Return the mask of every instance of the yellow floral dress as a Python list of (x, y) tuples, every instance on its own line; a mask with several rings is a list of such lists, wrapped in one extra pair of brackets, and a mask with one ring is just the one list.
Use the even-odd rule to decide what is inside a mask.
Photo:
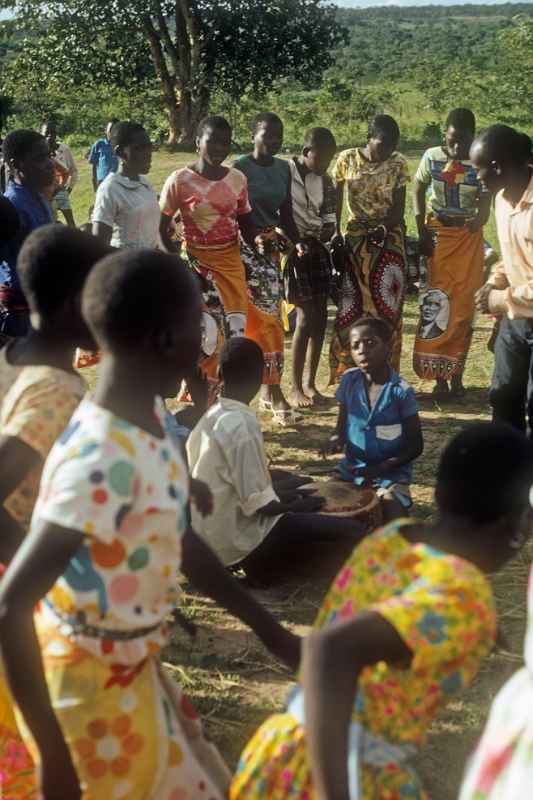
[(340, 153), (333, 171), (334, 181), (346, 184), (346, 194), (349, 214), (345, 238), (347, 255), (338, 308), (330, 350), (330, 383), (338, 381), (346, 369), (354, 366), (349, 350), (349, 329), (361, 315), (368, 314), (387, 320), (394, 330), (391, 365), (398, 372), (401, 352), (402, 316), (406, 279), (406, 259), (404, 233), (401, 225), (389, 230), (383, 243), (375, 243), (368, 235), (370, 230), (384, 223), (393, 205), (395, 191), (406, 186), (410, 179), (407, 159), (396, 151), (384, 162), (369, 162), (361, 148), (353, 148)]
[[(495, 611), (490, 586), (485, 576), (472, 564), (460, 558), (438, 551), (423, 543), (412, 544), (402, 536), (403, 526), (410, 524), (403, 519), (376, 531), (358, 546), (333, 583), (316, 620), (316, 628), (347, 620), (363, 609), (378, 612), (396, 629), (414, 654), (409, 669), (401, 669), (382, 662), (363, 669), (351, 720), (369, 733), (391, 744), (407, 748), (423, 744), (429, 725), (442, 707), (474, 678), (484, 657), (493, 646), (496, 627)], [(315, 796), (308, 760), (304, 727), (289, 712), (270, 717), (259, 729), (244, 750), (230, 793), (231, 800), (313, 800)], [(414, 770), (408, 763), (391, 760), (378, 768), (363, 761), (360, 779), (362, 800), (423, 800), (427, 797)]]
[[(86, 800), (221, 800), (230, 776), (216, 749), (203, 738), (201, 723), (185, 694), (162, 672), (157, 655), (168, 640), (166, 621), (177, 600), (182, 537), (187, 527), (188, 473), (178, 451), (167, 437), (156, 438), (85, 398), (54, 447), (46, 463), (31, 526), (47, 522), (82, 533), (85, 538), (67, 568), (40, 604), (35, 620), (51, 702), (76, 766)], [(33, 741), (22, 723), (21, 734), (33, 754)]]
[[(79, 376), (55, 368), (44, 366), (18, 367), (10, 364), (8, 360), (10, 347), (6, 347), (0, 354), (0, 433), (5, 436), (17, 438), (38, 453), (41, 459), (28, 473), (22, 481), (4, 501), (4, 508), (25, 532), (28, 528), (37, 496), (44, 462), (56, 440), (66, 426), (85, 391), (85, 384)], [(19, 734), (14, 714), (11, 696), (0, 673), (0, 796), (13, 800), (26, 799), (35, 796), (36, 791), (33, 762)]]

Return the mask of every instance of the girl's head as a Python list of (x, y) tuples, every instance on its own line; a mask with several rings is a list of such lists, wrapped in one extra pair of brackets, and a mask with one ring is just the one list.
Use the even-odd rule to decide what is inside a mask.
[(476, 123), (475, 116), (471, 110), (466, 108), (458, 108), (451, 111), (448, 116), (446, 122), (444, 136), (445, 148), (450, 157), (457, 160), (465, 160), (469, 158), (469, 153), (471, 145), (475, 135)]
[(33, 328), (44, 333), (51, 332), (55, 338), (62, 336), (63, 340), (86, 349), (94, 348), (94, 341), (81, 314), (81, 293), (88, 275), (93, 266), (112, 251), (97, 238), (70, 227), (59, 225), (47, 225), (32, 232), (25, 241), (19, 254), (17, 265), (22, 287), (28, 302)]
[(282, 121), (277, 115), (271, 112), (265, 112), (257, 115), (253, 120), (251, 126), (252, 137), (254, 144), (254, 151), (256, 155), (273, 157), (279, 152), (282, 146), (284, 130)]
[(303, 161), (306, 167), (312, 172), (318, 175), (322, 175), (326, 174), (337, 147), (335, 138), (329, 129), (320, 127), (316, 127), (308, 131), (305, 136), (302, 152)]
[(247, 404), (254, 398), (261, 386), (263, 376), (264, 360), (261, 348), (252, 340), (244, 337), (232, 337), (224, 345), (220, 353), (219, 362), (219, 375), (223, 385), (224, 395)]
[(387, 160), (397, 148), (400, 136), (400, 131), (397, 123), (390, 115), (377, 115), (369, 125), (368, 132), (368, 149), (371, 161), (376, 162), (382, 162)]
[(205, 117), (200, 123), (198, 127), (196, 142), (199, 155), (205, 162), (213, 166), (219, 166), (226, 159), (230, 152), (232, 139), (232, 127), (224, 117), (214, 115)]
[(201, 307), (198, 287), (190, 272), (176, 261), (175, 257), (156, 250), (139, 249), (119, 252), (104, 259), (93, 269), (84, 288), (82, 302), (83, 315), (101, 351), (115, 359), (125, 375), (129, 373), (132, 383), (141, 377), (149, 390), (164, 397), (175, 394), (177, 382), (196, 367), (201, 345)]
[(517, 176), (522, 174), (532, 162), (533, 156), (531, 139), (525, 134), (505, 125), (499, 124), (490, 127), (477, 137), (471, 146), (470, 155), (473, 164), (483, 185), (490, 191), (494, 193), (513, 184)]
[(452, 518), (450, 528), (454, 529), (454, 518), (458, 532), (468, 530), (469, 541), (465, 542), (473, 558), (486, 572), (498, 569), (523, 545), (528, 537), (533, 517), (531, 505), (533, 480), (533, 443), (515, 429), (505, 424), (484, 422), (468, 426), (448, 444), (442, 455), (437, 474), (436, 499), (440, 512)]
[(3, 144), (4, 159), (14, 176), (16, 181), (35, 191), (41, 191), (49, 186), (54, 181), (54, 169), (47, 140), (41, 134), (31, 130), (21, 129), (8, 133)]
[(111, 128), (111, 144), (116, 154), (121, 160), (129, 175), (134, 176), (147, 174), (151, 169), (153, 146), (148, 134), (142, 125), (132, 122), (118, 122)]
[(350, 329), (350, 350), (353, 361), (357, 367), (370, 374), (380, 370), (388, 363), (391, 351), (392, 329), (384, 319), (367, 316), (359, 319)]

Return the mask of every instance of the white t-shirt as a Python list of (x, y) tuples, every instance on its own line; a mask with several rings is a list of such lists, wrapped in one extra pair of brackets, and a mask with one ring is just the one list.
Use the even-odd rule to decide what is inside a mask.
[(135, 181), (121, 174), (110, 173), (100, 185), (97, 191), (92, 220), (106, 225), (113, 230), (111, 245), (117, 248), (154, 248), (158, 246), (160, 211), (156, 193), (150, 183), (142, 176)]
[(187, 453), (192, 477), (206, 482), (212, 491), (214, 502), (214, 511), (211, 516), (203, 517), (191, 506), (192, 524), (196, 532), (202, 536), (226, 566), (238, 563), (260, 545), (280, 517), (259, 515), (258, 510), (278, 498), (273, 488), (267, 464), (262, 434), (255, 414), (249, 407), (237, 401), (223, 398), (206, 412), (192, 432), (187, 443)]
[(331, 186), (331, 179), (308, 171), (303, 178), (293, 159), (288, 162), (291, 175), (291, 193), (293, 217), (301, 237), (310, 236), (319, 237), (325, 225), (335, 225), (336, 217), (332, 208), (329, 213), (324, 207), (324, 183), (327, 179)]

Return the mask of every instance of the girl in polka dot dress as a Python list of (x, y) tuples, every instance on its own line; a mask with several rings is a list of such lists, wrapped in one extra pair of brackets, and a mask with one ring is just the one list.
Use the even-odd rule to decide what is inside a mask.
[[(187, 525), (188, 475), (179, 453), (165, 433), (163, 415), (154, 414), (157, 397), (172, 393), (179, 377), (196, 363), (200, 341), (200, 301), (189, 271), (176, 269), (175, 257), (143, 250), (112, 256), (97, 264), (88, 279), (83, 296), (83, 312), (102, 352), (99, 382), (93, 398), (84, 400), (48, 457), (29, 535), (5, 576), (0, 599), (0, 641), (9, 684), (21, 713), (21, 729), (38, 765), (43, 800), (221, 800), (225, 795), (230, 776), (217, 750), (205, 739), (194, 709), (179, 687), (162, 671), (157, 655), (167, 641), (166, 620), (176, 601), (176, 577), (180, 567), (189, 580), (253, 626), (268, 647), (291, 664), (298, 660), (298, 642), (243, 593)], [(40, 600), (39, 610), (33, 618), (33, 609)]]

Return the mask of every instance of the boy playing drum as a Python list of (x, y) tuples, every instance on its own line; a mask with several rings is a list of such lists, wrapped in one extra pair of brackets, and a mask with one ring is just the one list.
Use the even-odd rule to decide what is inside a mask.
[(345, 372), (336, 394), (340, 404), (336, 433), (330, 437), (325, 449), (327, 453), (345, 453), (338, 467), (341, 479), (352, 482), (357, 486), (372, 485), (380, 496), (385, 522), (406, 514), (412, 504), (410, 489), (412, 474), (412, 462), (423, 453), (423, 440), (417, 405), (412, 387), (390, 368), (389, 361), (392, 332), (385, 320), (369, 317), (361, 317), (350, 329), (350, 348), (355, 368)]

